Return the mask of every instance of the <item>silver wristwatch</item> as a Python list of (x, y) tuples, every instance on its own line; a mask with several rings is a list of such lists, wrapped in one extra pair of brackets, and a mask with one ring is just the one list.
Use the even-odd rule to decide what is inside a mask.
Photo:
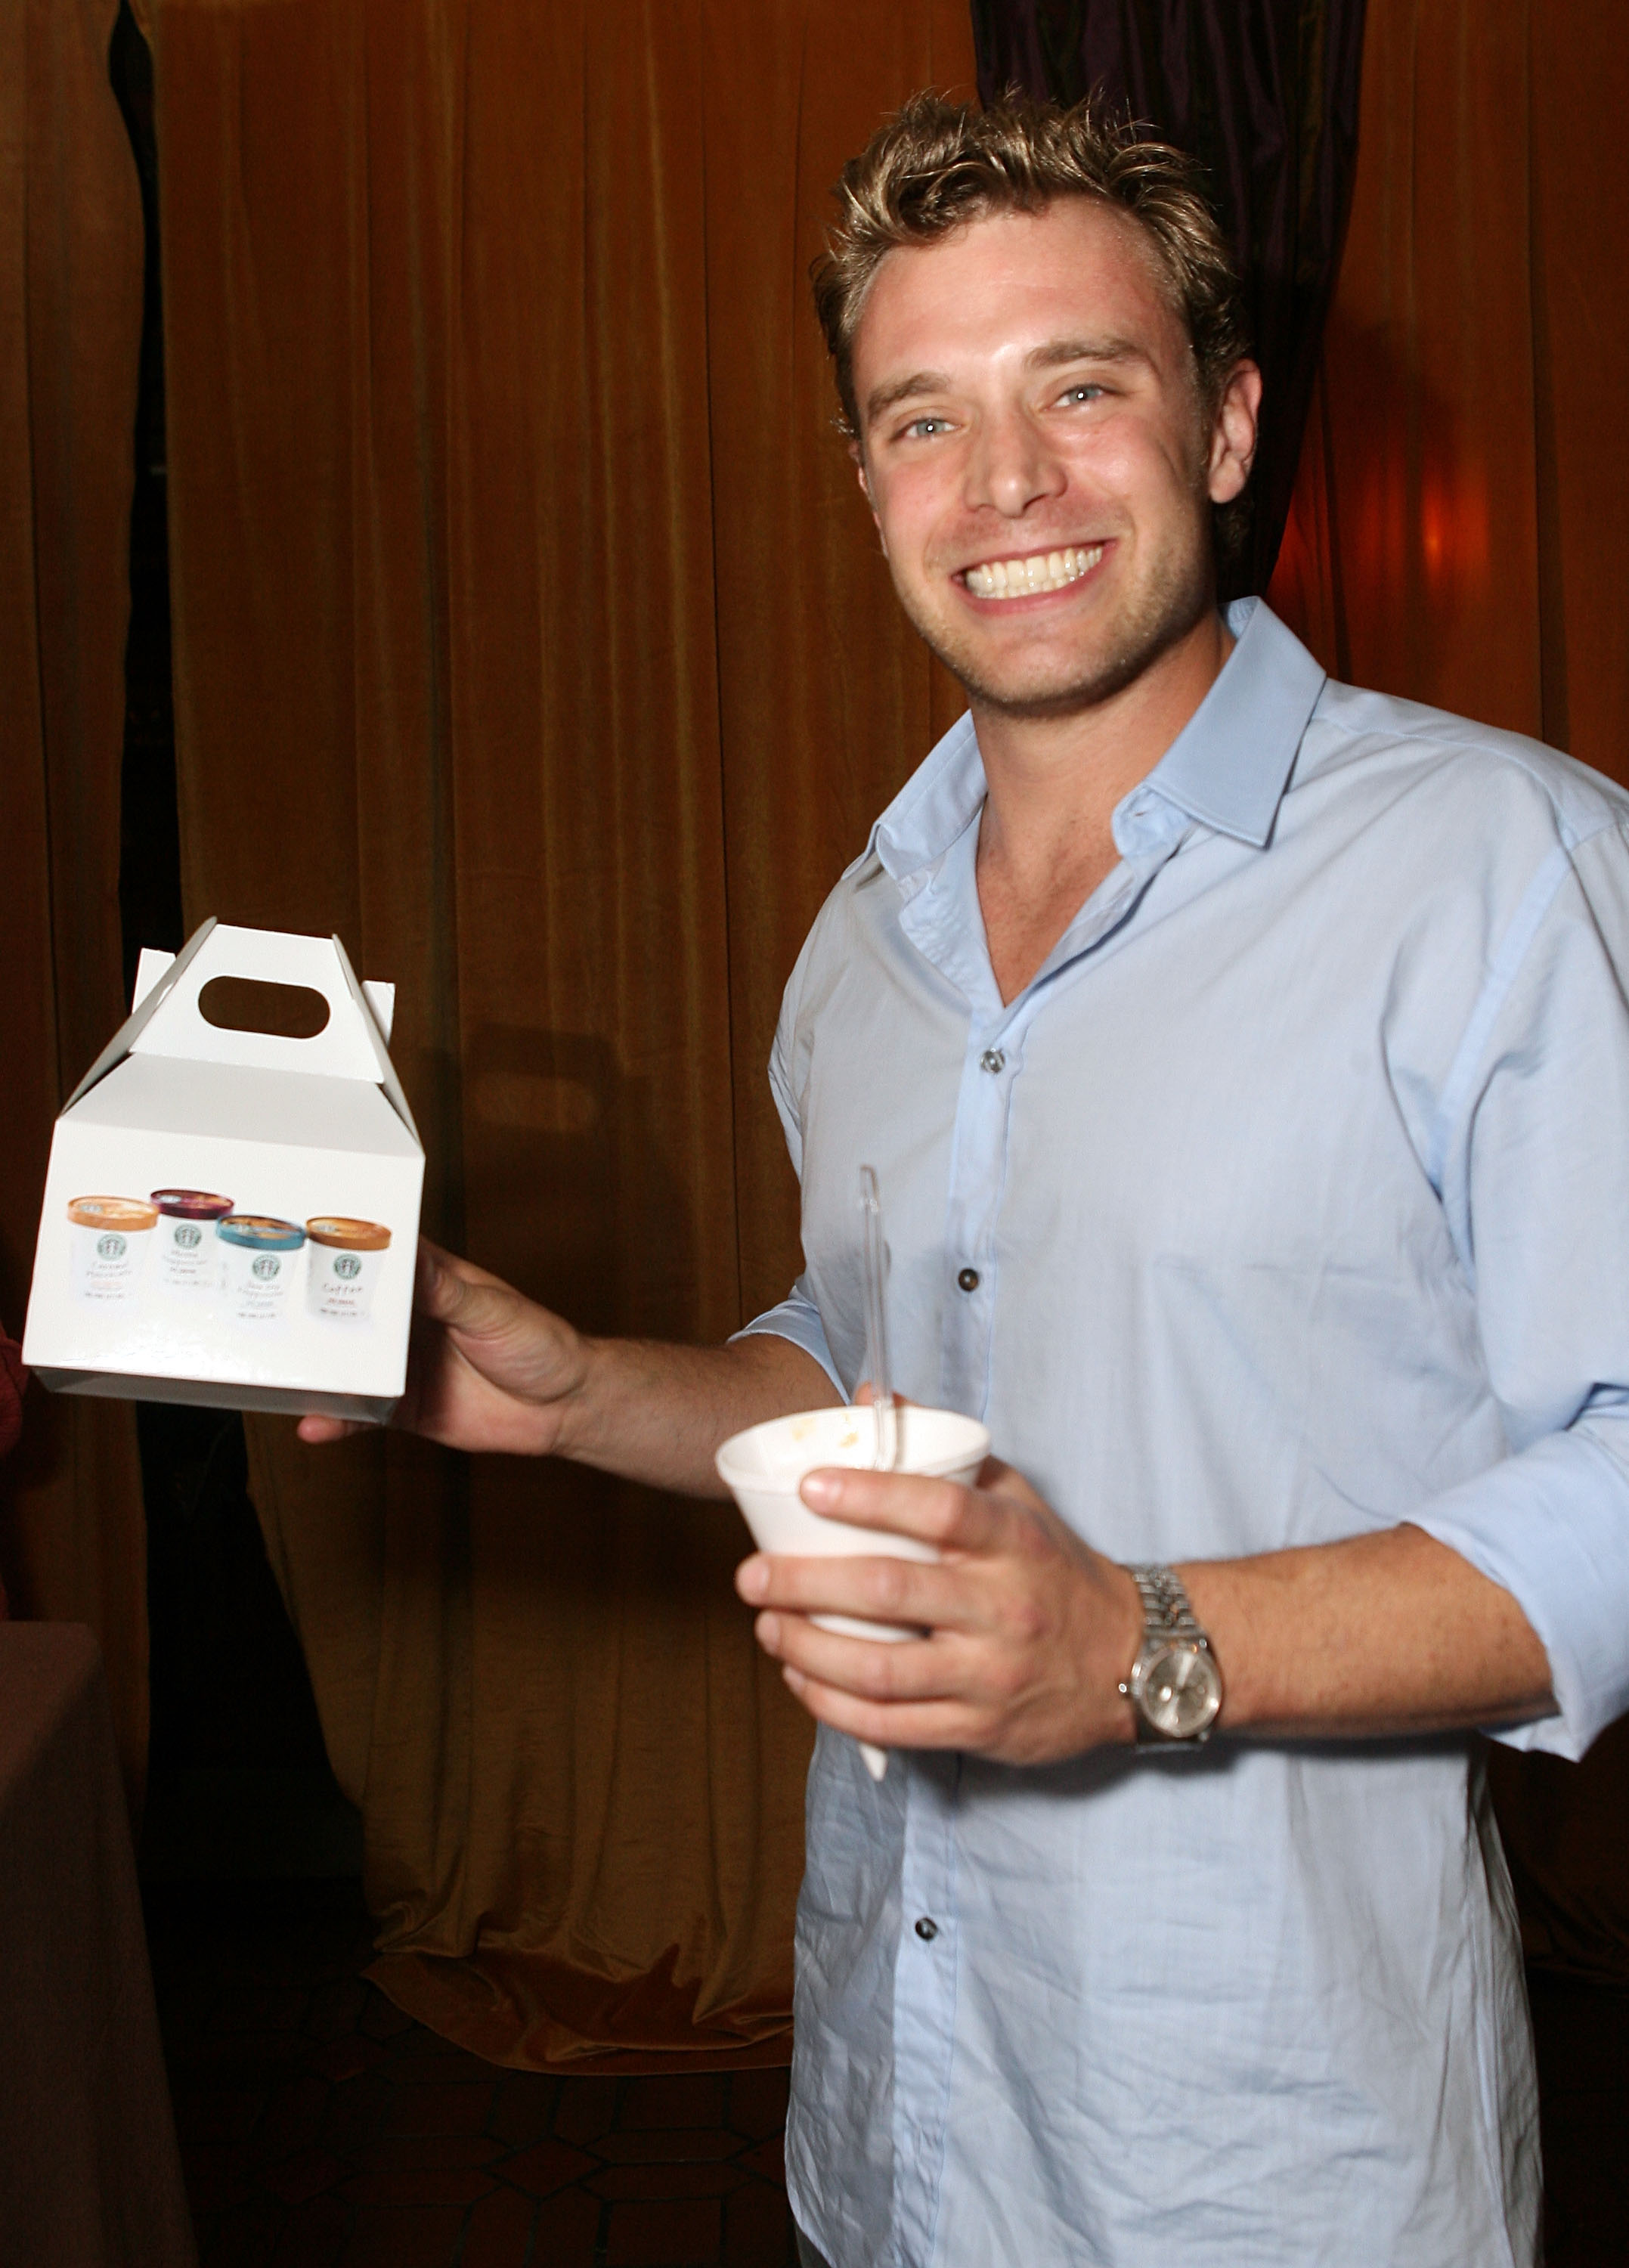
[(1128, 1567), (1143, 1602), (1145, 1624), (1142, 1644), (1128, 1676), (1117, 1688), (1135, 1712), (1138, 1742), (1195, 1748), (1207, 1741), (1222, 1705), (1223, 1682), (1207, 1636), (1198, 1622), (1182, 1583), (1169, 1566), (1142, 1565)]

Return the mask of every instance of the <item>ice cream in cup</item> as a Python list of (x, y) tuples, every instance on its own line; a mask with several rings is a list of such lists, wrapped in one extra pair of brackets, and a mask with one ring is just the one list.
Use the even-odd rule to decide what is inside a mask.
[(67, 1209), (70, 1225), (72, 1278), (76, 1297), (92, 1305), (127, 1305), (137, 1297), (158, 1217), (157, 1207), (147, 1200), (110, 1196), (85, 1196), (71, 1200)]
[(257, 1328), (273, 1328), (286, 1318), (292, 1280), (306, 1234), (299, 1225), (272, 1217), (232, 1213), (217, 1221), (216, 1231), (220, 1294), (225, 1314), (234, 1322)]
[(309, 1245), (306, 1303), (310, 1314), (335, 1321), (363, 1322), (368, 1317), (377, 1279), (391, 1241), (390, 1228), (366, 1220), (336, 1216), (311, 1218), (305, 1225)]
[[(818, 1513), (802, 1501), (799, 1490), (805, 1475), (822, 1467), (873, 1468), (877, 1432), (872, 1408), (836, 1406), (768, 1421), (732, 1436), (716, 1452), (715, 1467), (734, 1497), (760, 1550), (785, 1556), (818, 1557), (888, 1556), (930, 1563), (940, 1556), (933, 1546), (898, 1533), (858, 1527)], [(957, 1413), (900, 1403), (897, 1470), (971, 1484), (990, 1452), (990, 1433), (981, 1423)], [(811, 1617), (823, 1630), (873, 1639), (901, 1641), (918, 1634), (910, 1628), (839, 1615)], [(867, 1767), (880, 1779), (887, 1762), (882, 1753), (862, 1742)]]
[(215, 1224), (232, 1212), (233, 1202), (230, 1197), (191, 1189), (159, 1189), (150, 1194), (158, 1216), (155, 1241), (160, 1284), (166, 1290), (206, 1295), (214, 1289), (218, 1270)]

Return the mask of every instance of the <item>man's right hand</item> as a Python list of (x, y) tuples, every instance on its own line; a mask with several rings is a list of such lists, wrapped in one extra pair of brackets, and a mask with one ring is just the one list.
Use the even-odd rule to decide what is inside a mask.
[[(391, 1422), (451, 1447), (544, 1455), (558, 1449), (569, 1410), (587, 1378), (588, 1343), (570, 1324), (493, 1276), (421, 1238), (406, 1391)], [(327, 1443), (365, 1429), (349, 1421), (313, 1415), (300, 1419), (299, 1437), (310, 1443)]]
[[(838, 1397), (823, 1367), (798, 1344), (773, 1335), (753, 1334), (719, 1346), (699, 1347), (630, 1339), (591, 1338), (499, 1279), (422, 1240), (406, 1389), (391, 1422), (453, 1448), (563, 1455), (650, 1485), (711, 1498), (728, 1495), (714, 1465), (714, 1451), (727, 1435), (762, 1419), (830, 1403)], [(300, 1419), (299, 1435), (308, 1443), (328, 1443), (363, 1428), (333, 1418), (313, 1415)]]

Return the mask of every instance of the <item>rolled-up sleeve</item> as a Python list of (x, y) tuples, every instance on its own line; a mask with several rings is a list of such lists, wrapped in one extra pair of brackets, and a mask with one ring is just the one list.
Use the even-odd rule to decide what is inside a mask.
[[(825, 1371), (841, 1399), (847, 1402), (850, 1393), (836, 1366), (807, 1271), (793, 1285), (784, 1300), (757, 1316), (733, 1336), (738, 1339), (757, 1334), (785, 1337), (806, 1351)], [(770, 1083), (794, 1170), (802, 1178), (802, 1128), (791, 1063), (798, 993), (810, 951), (807, 941), (786, 987), (769, 1068)]]
[(839, 1396), (845, 1402), (850, 1398), (848, 1390), (837, 1370), (829, 1345), (818, 1307), (810, 1293), (807, 1278), (800, 1278), (785, 1300), (749, 1322), (734, 1337), (738, 1339), (765, 1333), (789, 1339), (810, 1354), (827, 1373)]
[(1438, 1153), (1443, 1206), (1474, 1286), (1484, 1351), (1512, 1454), (1489, 1471), (1434, 1498), (1410, 1517), (1514, 1594), (1549, 1656), (1556, 1712), (1495, 1737), (1575, 1758), (1629, 1705), (1629, 846), (1614, 826), (1562, 852), (1536, 880), (1491, 972), (1444, 1094)]

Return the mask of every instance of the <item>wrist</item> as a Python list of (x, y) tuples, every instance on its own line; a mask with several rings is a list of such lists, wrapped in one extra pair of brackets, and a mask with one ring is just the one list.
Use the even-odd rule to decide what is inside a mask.
[(573, 1329), (571, 1352), (575, 1359), (568, 1381), (539, 1410), (549, 1436), (542, 1452), (571, 1461), (598, 1464), (603, 1462), (605, 1446), (602, 1417), (603, 1393), (598, 1389), (608, 1363), (613, 1359), (616, 1342), (596, 1339)]
[(1209, 1635), (1218, 1659), (1225, 1669), (1224, 1701), (1217, 1727), (1233, 1733), (1243, 1731), (1264, 1719), (1257, 1682), (1250, 1675), (1253, 1658), (1243, 1590), (1237, 1579), (1238, 1562), (1217, 1561), (1183, 1563), (1173, 1570), (1186, 1588), (1197, 1617)]
[(1119, 1690), (1134, 1715), (1136, 1742), (1159, 1749), (1196, 1749), (1205, 1744), (1220, 1719), (1224, 1698), (1224, 1675), (1209, 1631), (1200, 1618), (1178, 1568), (1159, 1563), (1143, 1563), (1126, 1570), (1138, 1594), (1142, 1628), (1134, 1661)]
[(1114, 1620), (1118, 1637), (1110, 1656), (1112, 1729), (1107, 1739), (1114, 1744), (1132, 1745), (1137, 1741), (1138, 1714), (1125, 1690), (1142, 1643), (1145, 1626), (1142, 1602), (1134, 1580), (1126, 1566), (1110, 1561), (1109, 1569), (1117, 1594), (1117, 1613)]

